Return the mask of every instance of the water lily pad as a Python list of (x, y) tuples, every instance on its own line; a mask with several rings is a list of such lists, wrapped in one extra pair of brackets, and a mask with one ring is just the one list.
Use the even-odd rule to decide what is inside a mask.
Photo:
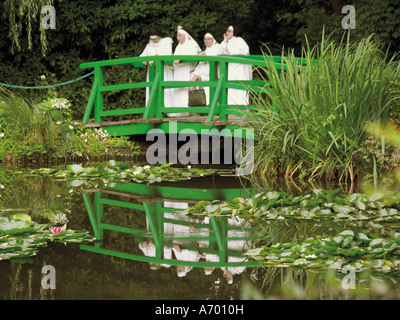
[(345, 236), (354, 236), (354, 232), (351, 230), (345, 230), (341, 232), (340, 235)]
[(372, 202), (374, 202), (378, 200), (382, 200), (380, 199), (384, 198), (384, 194), (381, 192), (375, 192), (369, 195), (368, 196), (368, 200)]
[(31, 223), (30, 221), (18, 220), (12, 220), (10, 221), (6, 221), (0, 222), (0, 234), (4, 233), (7, 234), (18, 234), (23, 233), (32, 232), (36, 230), (34, 227), (31, 227)]
[(74, 173), (80, 173), (84, 171), (84, 168), (81, 166), (77, 164), (69, 164), (71, 165), (67, 165), (67, 170)]
[(348, 214), (355, 211), (355, 208), (345, 205), (334, 204), (332, 207), (332, 209), (336, 212), (341, 213)]
[(15, 220), (26, 221), (31, 222), (32, 220), (30, 215), (23, 213), (19, 213), (9, 216), (9, 220)]
[(363, 233), (361, 233), (361, 232), (357, 234), (358, 239), (359, 239), (364, 242), (369, 242), (370, 238), (369, 240), (368, 236)]
[(373, 239), (370, 243), (370, 246), (374, 248), (375, 247), (376, 247), (381, 244), (382, 244), (383, 240), (382, 238), (375, 238), (377, 239)]

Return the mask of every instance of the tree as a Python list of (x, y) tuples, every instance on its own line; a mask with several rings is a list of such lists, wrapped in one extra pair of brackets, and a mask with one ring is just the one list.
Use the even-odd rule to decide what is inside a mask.
[[(33, 45), (32, 38), (32, 32), (33, 24), (39, 21), (39, 12), (44, 6), (53, 4), (53, 0), (5, 0), (3, 4), (3, 17), (8, 20), (9, 26), (8, 35), (11, 41), (11, 52), (14, 53), (22, 50), (21, 41), (21, 36), (25, 24), (26, 28), (28, 46), (28, 50), (31, 50)], [(43, 27), (41, 23), (38, 23), (40, 32), (40, 36), (42, 48), (42, 54), (45, 55), (47, 50), (47, 45), (45, 29)]]

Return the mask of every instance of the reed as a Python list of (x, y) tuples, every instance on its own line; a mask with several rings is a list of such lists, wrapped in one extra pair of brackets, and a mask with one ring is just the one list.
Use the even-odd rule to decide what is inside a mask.
[[(348, 36), (337, 43), (323, 36), (321, 42), (312, 48), (308, 45), (302, 49), (302, 64), (291, 51), (286, 55), (282, 51), (282, 59), (286, 67), (281, 70), (271, 67), (261, 68), (259, 73), (268, 84), (262, 93), (252, 92), (252, 97), (257, 107), (245, 114), (259, 139), (255, 147), (255, 174), (266, 177), (282, 175), (288, 178), (300, 177), (312, 180), (320, 179), (342, 181), (355, 179), (355, 174), (358, 164), (353, 155), (366, 138), (364, 127), (367, 121), (374, 121), (383, 124), (388, 123), (390, 106), (399, 95), (399, 91), (395, 86), (400, 74), (399, 63), (395, 57), (389, 58), (387, 53), (383, 52), (381, 44), (371, 36), (353, 44)], [(269, 49), (265, 46), (264, 57), (268, 65), (273, 65)]]

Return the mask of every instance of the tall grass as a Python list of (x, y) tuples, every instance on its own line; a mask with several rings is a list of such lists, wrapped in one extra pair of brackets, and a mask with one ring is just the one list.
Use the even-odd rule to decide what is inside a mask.
[(0, 107), (0, 117), (3, 125), (11, 129), (14, 133), (18, 133), (17, 137), (20, 141), (25, 140), (25, 141), (30, 140), (36, 143), (44, 143), (53, 142), (56, 137), (57, 129), (55, 123), (49, 114), (47, 114), (39, 109), (36, 105), (32, 104), (29, 100), (23, 97), (6, 90), (0, 90), (0, 101), (2, 101)]
[[(269, 84), (262, 93), (251, 92), (257, 108), (246, 114), (258, 137), (255, 153), (256, 157), (255, 162), (256, 174), (266, 177), (277, 174), (290, 178), (299, 177), (314, 180), (320, 179), (342, 181), (348, 179), (353, 181), (358, 164), (353, 154), (367, 137), (363, 127), (367, 121), (387, 122), (391, 103), (400, 96), (398, 87), (395, 87), (400, 74), (400, 67), (395, 57), (389, 58), (381, 49), (381, 45), (370, 36), (356, 43), (351, 43), (349, 37), (344, 38), (338, 44), (323, 37), (321, 42), (312, 48), (308, 45), (302, 49), (301, 61), (291, 51), (288, 55), (282, 54), (282, 58), (285, 68), (281, 70), (271, 67), (261, 68), (260, 73)], [(263, 52), (267, 64), (273, 66), (273, 61), (267, 46)]]

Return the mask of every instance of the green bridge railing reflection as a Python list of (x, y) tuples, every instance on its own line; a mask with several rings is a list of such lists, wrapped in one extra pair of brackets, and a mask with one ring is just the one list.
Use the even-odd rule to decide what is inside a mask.
[[(239, 197), (245, 197), (252, 193), (250, 189), (243, 188), (237, 189), (219, 189), (179, 188), (167, 186), (159, 186), (131, 183), (113, 187), (107, 187), (100, 189), (92, 189), (84, 191), (82, 195), (90, 219), (94, 234), (100, 241), (90, 245), (80, 245), (82, 250), (148, 263), (154, 269), (164, 267), (177, 266), (178, 276), (183, 276), (193, 267), (205, 268), (206, 274), (216, 268), (242, 270), (247, 267), (258, 267), (260, 262), (248, 261), (243, 254), (250, 247), (253, 236), (253, 228), (239, 219), (229, 219), (225, 217), (204, 217), (200, 218), (190, 217), (178, 212), (200, 200), (227, 200)], [(144, 227), (130, 227), (104, 222), (104, 208), (125, 208), (129, 214), (137, 215), (138, 220), (145, 219)], [(104, 241), (104, 231), (110, 231), (120, 234), (128, 234), (133, 236), (134, 242), (139, 248), (141, 254), (120, 251), (108, 248)]]

